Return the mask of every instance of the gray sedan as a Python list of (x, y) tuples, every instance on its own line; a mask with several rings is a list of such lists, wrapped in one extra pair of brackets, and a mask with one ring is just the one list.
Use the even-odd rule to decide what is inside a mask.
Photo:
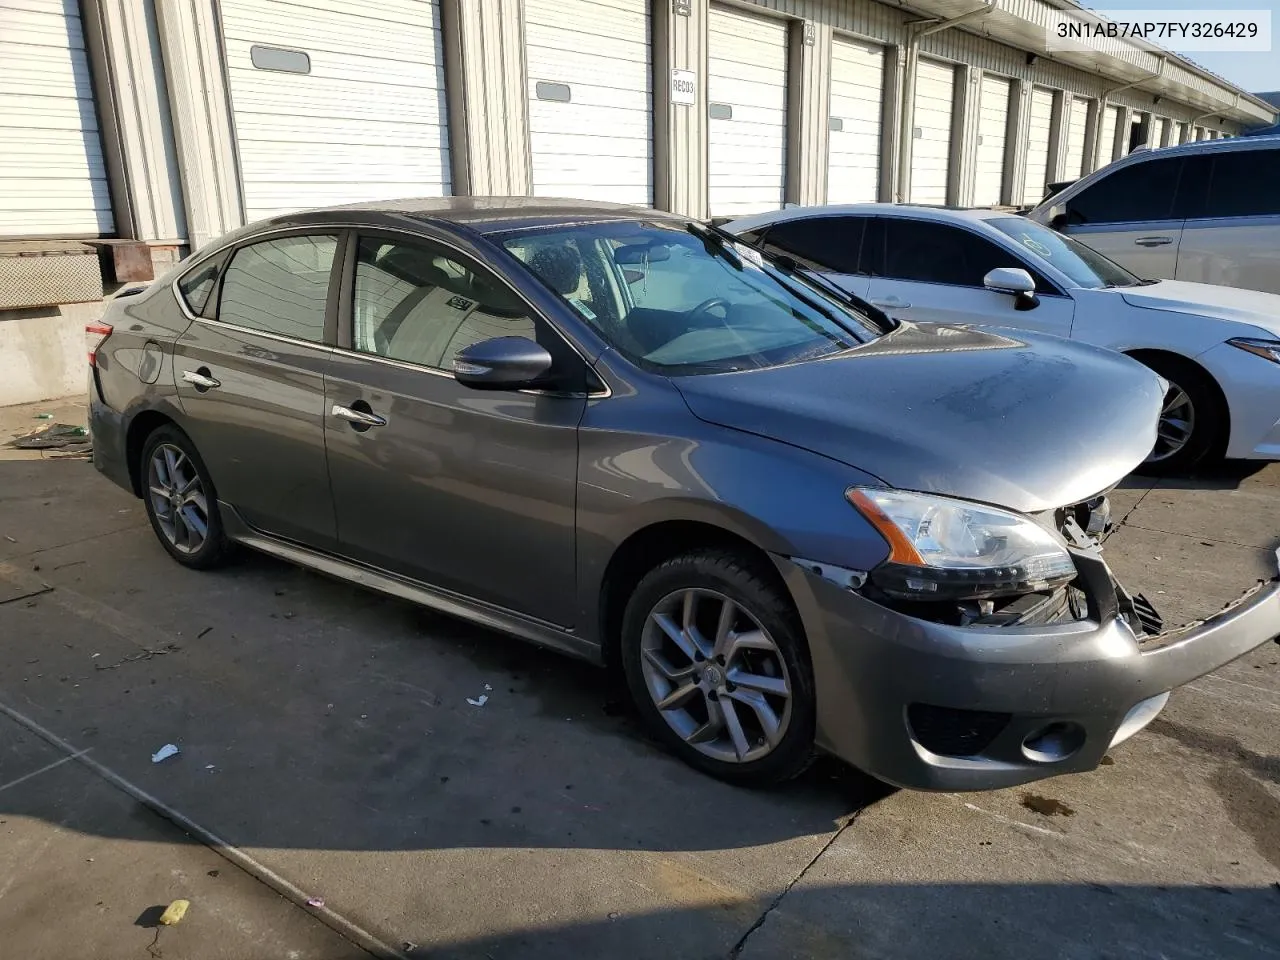
[(1280, 586), (1273, 580), (1205, 623), (1166, 634), (1154, 609), (1113, 581), (1095, 539), (1108, 525), (1107, 491), (1151, 451), (1162, 398), (1158, 378), (1124, 356), (1028, 332), (894, 321), (784, 258), (770, 258), (703, 224), (643, 209), (555, 201), (462, 198), (359, 206), (280, 217), (224, 236), (149, 288), (120, 295), (90, 332), (91, 420), (97, 469), (142, 498), (160, 544), (182, 565), (207, 569), (242, 545), (614, 668), (656, 736), (692, 765), (733, 782), (768, 783), (796, 775), (822, 749), (895, 784), (924, 789), (986, 789), (1088, 768), (1154, 717), (1172, 690), (1280, 634)]

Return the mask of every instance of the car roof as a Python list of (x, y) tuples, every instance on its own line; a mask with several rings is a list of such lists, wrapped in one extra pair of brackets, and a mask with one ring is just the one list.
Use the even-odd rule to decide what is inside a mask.
[(673, 214), (639, 206), (584, 200), (519, 196), (513, 197), (449, 197), (406, 198), (361, 202), (332, 207), (312, 209), (283, 215), (252, 225), (255, 229), (270, 228), (303, 227), (322, 221), (330, 223), (377, 224), (391, 218), (455, 224), (486, 234), (527, 227), (609, 220), (656, 219), (682, 220)]
[(851, 215), (900, 217), (951, 222), (962, 221), (978, 223), (1017, 215), (1010, 209), (944, 207), (914, 204), (864, 203), (860, 204), (835, 204), (795, 207), (742, 217), (723, 225), (732, 232), (741, 232), (791, 220), (808, 219), (813, 217)]

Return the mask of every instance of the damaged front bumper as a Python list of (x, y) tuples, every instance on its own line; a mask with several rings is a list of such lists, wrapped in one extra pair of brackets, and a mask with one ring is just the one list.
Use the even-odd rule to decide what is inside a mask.
[(953, 791), (994, 789), (1096, 767), (1109, 749), (1139, 731), (1157, 715), (1173, 689), (1206, 674), (1280, 635), (1280, 574), (1256, 586), (1213, 617), (1152, 636), (1135, 629), (1131, 598), (1117, 585), (1097, 551), (1077, 552), (1078, 584), (1088, 598), (1088, 614), (1082, 618), (1035, 625), (994, 626), (945, 624), (896, 611), (792, 559), (775, 557), (804, 621), (816, 678), (818, 745), (880, 779), (906, 788)]

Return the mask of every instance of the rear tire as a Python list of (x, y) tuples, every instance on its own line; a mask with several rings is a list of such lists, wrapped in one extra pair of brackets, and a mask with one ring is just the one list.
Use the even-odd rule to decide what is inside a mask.
[(139, 469), (143, 499), (149, 520), (161, 544), (174, 559), (185, 566), (196, 569), (208, 569), (223, 563), (231, 552), (218, 509), (216, 493), (207, 469), (190, 438), (173, 424), (167, 424), (156, 429), (144, 442)]
[(697, 550), (666, 560), (641, 579), (627, 605), (622, 623), (621, 662), (631, 697), (652, 734), (689, 765), (725, 781), (752, 786), (771, 785), (798, 776), (813, 759), (816, 707), (812, 668), (802, 628), (784, 589), (748, 559), (727, 550)]
[(1177, 357), (1156, 354), (1137, 357), (1140, 361), (1169, 382), (1162, 409), (1157, 443), (1150, 456), (1139, 468), (1139, 472), (1150, 475), (1184, 474), (1203, 463), (1222, 457), (1228, 422), (1228, 410), (1220, 389), (1212, 377), (1196, 364)]

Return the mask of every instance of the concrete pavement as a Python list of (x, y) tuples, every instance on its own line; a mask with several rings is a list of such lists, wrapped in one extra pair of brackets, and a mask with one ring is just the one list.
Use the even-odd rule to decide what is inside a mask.
[[(208, 830), (395, 950), (419, 957), (775, 957), (1280, 956), (1280, 647), (1271, 645), (1176, 694), (1166, 715), (1096, 772), (985, 795), (893, 793), (830, 761), (778, 791), (740, 791), (696, 775), (649, 743), (597, 671), (493, 634), (254, 555), (218, 573), (194, 573), (172, 564), (154, 541), (140, 505), (75, 459), (0, 463), (0, 700)], [(1107, 545), (1113, 566), (1177, 620), (1215, 611), (1273, 564), (1280, 468), (1226, 470), (1195, 483), (1131, 483), (1114, 498), (1125, 521)], [(32, 895), (1, 927), (22, 956), (65, 956), (99, 924), (96, 890), (115, 887), (122, 917), (164, 899), (159, 886), (131, 890), (117, 878), (139, 849), (163, 858), (217, 856), (157, 832), (156, 818), (111, 815), (111, 801), (84, 788), (84, 817), (69, 828), (62, 777), (93, 778), (71, 761), (0, 793), (0, 816), (58, 855), (21, 883)], [(245, 893), (217, 907), (218, 918), (243, 910), (263, 948), (246, 952), (212, 926), (182, 943), (218, 956), (349, 956), (300, 908), (242, 873)], [(118, 849), (110, 871), (77, 872), (78, 843)], [(38, 743), (0, 771), (0, 784), (56, 760)], [(141, 931), (122, 925), (95, 955), (129, 954)], [(190, 887), (192, 931), (211, 894), (204, 884)], [(149, 755), (167, 741), (181, 745), (179, 757), (153, 765)]]

